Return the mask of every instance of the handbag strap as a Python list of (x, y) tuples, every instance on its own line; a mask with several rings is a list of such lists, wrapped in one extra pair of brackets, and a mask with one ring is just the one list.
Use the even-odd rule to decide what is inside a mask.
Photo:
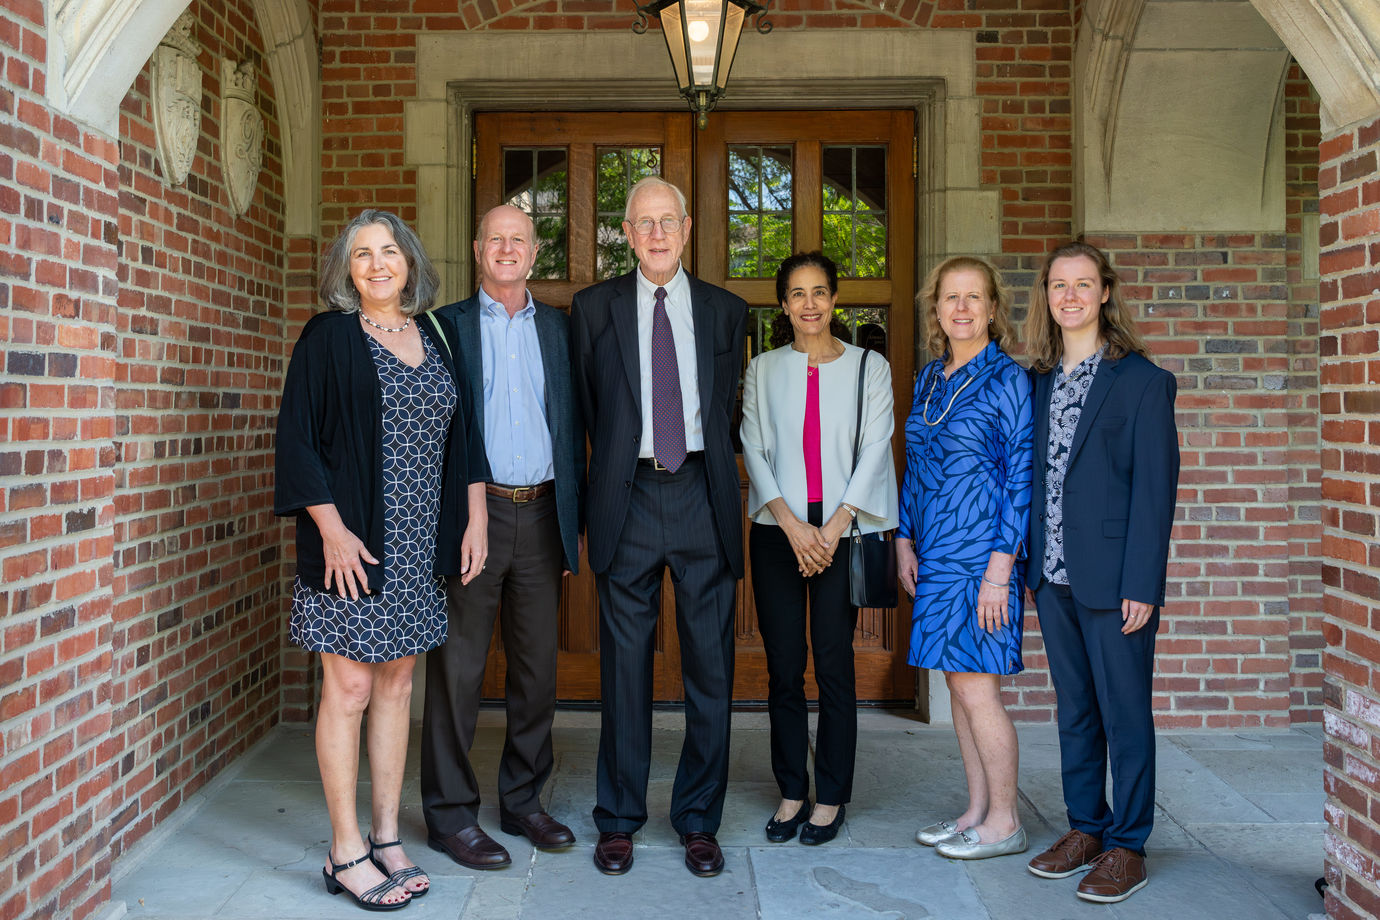
[[(853, 454), (852, 469), (856, 471), (859, 457), (861, 433), (862, 428), (866, 361), (870, 350), (864, 349), (860, 358), (857, 387), (855, 435), (853, 446)], [(857, 523), (856, 516), (852, 516), (850, 537), (860, 537), (860, 532)]]
[(439, 340), (447, 352), (447, 354), (453, 361), (453, 354), (447, 341), (443, 330), (434, 312), (429, 310), (423, 314), (428, 318), (435, 329)]
[(864, 349), (860, 358), (857, 387), (855, 434), (853, 446), (853, 468), (856, 469), (859, 456), (863, 411), (865, 380), (865, 366), (869, 350)]

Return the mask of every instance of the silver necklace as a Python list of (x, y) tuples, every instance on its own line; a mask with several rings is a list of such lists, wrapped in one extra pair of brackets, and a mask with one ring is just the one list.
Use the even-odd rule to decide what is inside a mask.
[(409, 328), (411, 321), (410, 317), (406, 317), (402, 326), (395, 328), (385, 326), (372, 320), (360, 309), (359, 314), (361, 319), (369, 325), (375, 328), (388, 333), (400, 333), (405, 331)]
[(942, 368), (934, 374), (922, 408), (922, 421), (928, 426), (932, 427), (941, 423), (948, 415), (959, 395), (976, 379), (976, 375), (970, 375), (968, 380), (953, 394), (943, 412), (938, 418), (932, 421), (929, 419), (928, 412), (930, 404), (930, 399), (934, 392), (936, 380), (942, 378)]

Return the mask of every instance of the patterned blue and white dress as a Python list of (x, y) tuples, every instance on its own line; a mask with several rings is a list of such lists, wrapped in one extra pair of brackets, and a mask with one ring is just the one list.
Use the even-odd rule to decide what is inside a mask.
[(382, 407), (382, 462), (385, 502), (385, 582), (383, 590), (356, 600), (312, 589), (296, 578), (290, 627), (290, 640), (309, 651), (333, 653), (355, 661), (377, 663), (421, 653), (443, 644), (448, 636), (444, 579), (433, 574), (442, 473), (448, 429), (458, 401), (454, 383), (426, 334), (421, 336), (426, 358), (418, 368), (409, 367), (369, 335), (368, 343), (379, 378)]
[[(1021, 655), (1025, 544), (1031, 499), (1033, 432), (1032, 391), (1027, 372), (991, 342), (984, 350), (945, 380), (942, 360), (931, 361), (918, 376), (911, 413), (906, 423), (906, 468), (901, 489), (899, 537), (913, 539), (918, 560), (917, 590), (913, 610), (909, 662), (912, 666), (955, 672), (1014, 674), (1023, 670)], [(980, 582), (993, 550), (1017, 555), (1010, 581), (1008, 607), (1011, 623), (989, 634), (979, 626), (976, 610)]]

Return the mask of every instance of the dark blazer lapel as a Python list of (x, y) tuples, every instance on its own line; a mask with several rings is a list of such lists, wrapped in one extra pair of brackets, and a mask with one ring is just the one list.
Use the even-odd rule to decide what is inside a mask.
[(557, 362), (563, 359), (563, 351), (558, 334), (558, 321), (556, 316), (548, 310), (537, 308), (535, 315), (535, 323), (542, 363), (545, 388), (546, 414), (553, 444), (557, 443), (560, 431), (565, 421), (557, 410), (563, 403), (556, 395), (565, 389), (556, 374)]
[(1120, 361), (1109, 361), (1104, 358), (1092, 383), (1083, 405), (1078, 426), (1069, 452), (1068, 465), (1071, 467), (1085, 441), (1095, 419), (1109, 393), (1120, 370)]
[(715, 330), (714, 325), (715, 314), (711, 292), (706, 285), (687, 273), (690, 283), (696, 351), (696, 366), (702, 419), (707, 407), (713, 405), (714, 385), (713, 363)]
[(484, 393), (482, 379), (483, 359), (480, 317), (483, 309), (477, 294), (459, 304), (457, 323), (461, 353), (464, 361), (473, 401), (476, 424), (480, 432), (484, 432)]
[(1047, 465), (1047, 454), (1037, 446), (1047, 444), (1049, 424), (1049, 407), (1052, 391), (1053, 372), (1042, 374), (1034, 374), (1034, 438), (1033, 443), (1037, 445), (1034, 458), (1039, 478), (1040, 488), (1043, 488), (1043, 474)]
[(644, 412), (641, 402), (641, 381), (638, 349), (638, 317), (636, 280), (634, 274), (630, 273), (623, 277), (615, 287), (614, 294), (609, 303), (609, 319), (614, 328), (623, 361), (626, 378), (639, 414), (639, 425)]

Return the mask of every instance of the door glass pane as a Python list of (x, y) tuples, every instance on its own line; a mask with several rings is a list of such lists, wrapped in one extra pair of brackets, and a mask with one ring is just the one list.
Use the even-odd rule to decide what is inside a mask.
[(647, 176), (661, 174), (661, 148), (599, 147), (597, 153), (596, 196), (597, 200), (596, 233), (596, 260), (595, 279), (602, 280), (625, 274), (634, 267), (634, 258), (620, 227), (624, 219), (627, 192), (634, 183)]
[[(884, 306), (847, 306), (837, 305), (831, 323), (831, 332), (841, 341), (873, 349), (887, 356), (888, 309)], [(751, 307), (748, 326), (750, 358), (762, 352), (790, 344), (793, 339), (793, 333), (788, 316), (778, 307)]]
[(878, 146), (825, 146), (822, 151), (823, 201), (822, 229), (825, 254), (838, 264), (840, 277), (859, 278), (882, 278), (887, 276), (886, 167), (886, 148)]
[(504, 148), (503, 199), (505, 203), (522, 209), (533, 218), (540, 247), (530, 278), (563, 280), (568, 277), (567, 232), (569, 218), (567, 154), (565, 148)]
[(728, 276), (732, 278), (755, 278), (774, 277), (780, 262), (791, 254), (793, 245), (792, 212), (792, 147), (730, 146), (728, 153)]

